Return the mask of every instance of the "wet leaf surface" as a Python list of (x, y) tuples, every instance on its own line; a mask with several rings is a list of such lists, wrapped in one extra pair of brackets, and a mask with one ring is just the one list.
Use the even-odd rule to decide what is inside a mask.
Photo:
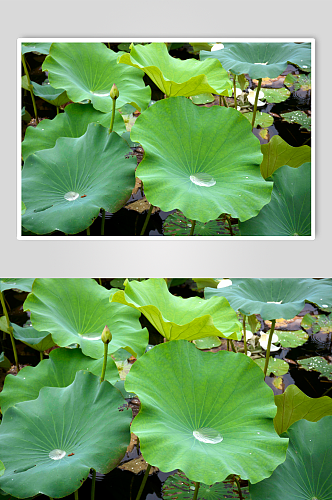
[(317, 356), (301, 360), (297, 362), (305, 369), (310, 371), (311, 370), (317, 371), (321, 373), (320, 378), (322, 377), (326, 377), (330, 380), (332, 380), (332, 364), (329, 364), (324, 358)]

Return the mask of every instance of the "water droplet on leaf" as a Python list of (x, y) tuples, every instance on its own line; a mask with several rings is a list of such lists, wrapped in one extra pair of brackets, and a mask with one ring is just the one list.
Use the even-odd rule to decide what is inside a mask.
[(218, 431), (212, 428), (205, 427), (193, 431), (193, 434), (196, 439), (202, 442), (206, 443), (215, 444), (220, 442), (224, 439), (223, 438)]
[(200, 173), (198, 172), (193, 175), (190, 176), (190, 180), (195, 184), (199, 186), (210, 187), (216, 184), (216, 182), (214, 178), (210, 175), (206, 173)]
[(76, 200), (79, 196), (79, 193), (73, 192), (75, 191), (72, 191), (65, 193), (64, 198), (68, 201), (72, 201)]
[(66, 454), (66, 452), (62, 450), (58, 449), (53, 449), (49, 454), (49, 458), (53, 459), (54, 460), (59, 460), (63, 458)]

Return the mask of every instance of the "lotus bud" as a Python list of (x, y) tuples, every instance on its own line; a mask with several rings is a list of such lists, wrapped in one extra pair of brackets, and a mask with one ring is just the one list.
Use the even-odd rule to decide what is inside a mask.
[(116, 85), (114, 83), (113, 85), (110, 92), (110, 97), (114, 100), (116, 100), (119, 96), (119, 91)]
[(106, 344), (110, 343), (112, 339), (112, 335), (107, 325), (105, 325), (104, 329), (101, 336), (101, 340), (102, 340), (104, 344)]

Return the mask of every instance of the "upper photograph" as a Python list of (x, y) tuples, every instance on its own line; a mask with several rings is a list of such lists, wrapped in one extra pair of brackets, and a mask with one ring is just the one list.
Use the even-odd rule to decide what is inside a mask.
[(127, 39), (18, 39), (18, 190), (17, 239), (33, 239), (169, 239), (227, 240), (284, 239), (313, 240), (315, 236), (314, 217), (314, 95), (314, 39), (201, 39), (197, 40)]

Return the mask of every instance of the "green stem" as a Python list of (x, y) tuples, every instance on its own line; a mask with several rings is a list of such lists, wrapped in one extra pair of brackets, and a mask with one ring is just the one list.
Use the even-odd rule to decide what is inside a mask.
[(136, 500), (138, 500), (140, 499), (144, 489), (149, 473), (150, 472), (151, 466), (149, 463), (148, 465), (144, 475), (140, 488), (137, 495)]
[(141, 231), (140, 236), (143, 236), (147, 227), (153, 208), (153, 206), (154, 205), (150, 204), (150, 207), (145, 220), (143, 227)]
[(51, 497), (48, 498), (51, 500), (53, 500), (53, 498)]
[(256, 91), (254, 106), (252, 122), (252, 130), (254, 127), (255, 119), (256, 115), (257, 107), (258, 98), (261, 86), (262, 81), (261, 77), (259, 80), (258, 78), (258, 85)]
[(108, 347), (108, 343), (104, 343), (104, 358), (103, 363), (101, 377), (100, 382), (101, 384), (104, 380), (106, 369), (107, 361)]
[(219, 106), (222, 106), (222, 97), (223, 96), (219, 95)]
[(17, 352), (15, 342), (13, 335), (13, 328), (10, 323), (8, 312), (6, 306), (3, 293), (0, 290), (0, 299), (3, 311), (3, 312), (5, 316), (10, 337), (14, 356), (15, 364), (17, 368), (17, 372), (19, 372), (19, 366)]
[(77, 500), (78, 500), (78, 488), (74, 493), (74, 499)]
[(230, 345), (229, 339), (227, 339), (227, 351), (231, 350), (229, 349)]
[(197, 500), (198, 492), (200, 486), (200, 482), (196, 482), (195, 485), (195, 490), (193, 498), (193, 500)]
[(98, 278), (99, 284), (101, 286), (102, 286), (102, 282), (101, 278)]
[(44, 352), (40, 351), (40, 360), (41, 362), (44, 358), (43, 353)]
[(274, 332), (276, 320), (274, 318), (272, 321), (271, 328), (269, 336), (266, 354), (265, 364), (264, 369), (264, 377), (266, 377), (268, 366), (270, 353), (270, 349), (272, 341), (272, 337)]
[(90, 236), (90, 225), (86, 230), (87, 236)]
[(233, 75), (234, 77), (233, 83), (234, 87), (234, 109), (237, 109), (237, 105), (236, 90), (236, 76), (235, 74)]
[(104, 236), (105, 226), (105, 209), (101, 209), (102, 213), (101, 230), (101, 236)]
[(94, 469), (92, 469), (92, 475), (91, 492), (91, 500), (94, 500), (95, 498), (95, 490), (96, 474), (96, 470)]
[(234, 344), (232, 339), (230, 339), (230, 342), (232, 350), (234, 353), (237, 353), (237, 351)]
[(244, 352), (246, 356), (247, 354), (247, 350), (246, 333), (246, 325), (245, 323), (246, 319), (246, 315), (243, 315), (243, 329), (244, 345)]
[(232, 236), (234, 236), (233, 229), (232, 231), (231, 217), (227, 215), (226, 214), (226, 218), (229, 226), (230, 234)]
[(196, 222), (196, 220), (192, 220), (191, 222), (192, 222), (190, 234), (191, 237), (192, 235), (193, 237), (195, 228)]
[(109, 132), (110, 133), (112, 132), (114, 123), (115, 115), (115, 106), (116, 102), (115, 104), (116, 99), (112, 99), (112, 115), (110, 127)]
[(237, 486), (240, 499), (241, 500), (243, 500), (243, 496), (241, 490), (240, 483), (237, 477), (235, 476), (234, 475), (234, 479), (235, 481)]
[(225, 107), (228, 107), (228, 104), (225, 98), (225, 96), (222, 96), (223, 102)]
[(57, 116), (59, 113), (59, 108), (60, 110), (59, 106), (56, 106)]
[(30, 79), (28, 71), (26, 64), (25, 58), (24, 54), (21, 54), (21, 57), (24, 70), (25, 74), (27, 78), (28, 85), (32, 100), (32, 102), (34, 110), (36, 122), (36, 125), (38, 125), (38, 120), (37, 109), (35, 100), (34, 96)]

